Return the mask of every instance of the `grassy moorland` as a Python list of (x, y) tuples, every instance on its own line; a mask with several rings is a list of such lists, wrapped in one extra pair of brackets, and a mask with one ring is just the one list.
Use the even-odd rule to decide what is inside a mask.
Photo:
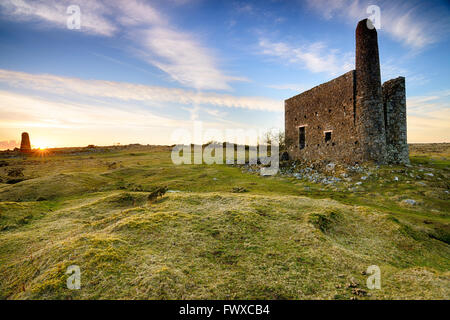
[[(365, 173), (352, 172), (346, 180), (329, 185), (282, 175), (267, 177), (249, 173), (241, 167), (221, 165), (172, 165), (169, 147), (134, 146), (104, 149), (99, 152), (66, 152), (30, 157), (0, 157), (0, 299), (322, 299), (450, 299), (450, 220), (449, 191), (450, 144), (411, 145), (411, 166), (395, 166), (367, 167)], [(381, 268), (381, 290), (367, 290), (365, 271), (372, 264)], [(81, 270), (81, 290), (66, 289), (66, 268), (77, 264)], [(161, 198), (149, 202), (148, 194), (158, 186), (167, 186), (169, 191)]]

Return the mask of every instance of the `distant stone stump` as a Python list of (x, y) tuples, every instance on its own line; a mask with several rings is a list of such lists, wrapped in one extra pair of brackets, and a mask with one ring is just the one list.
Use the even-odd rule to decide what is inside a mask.
[(30, 142), (29, 135), (27, 132), (23, 132), (22, 134), (21, 141), (20, 151), (24, 153), (28, 153), (31, 152), (31, 146)]

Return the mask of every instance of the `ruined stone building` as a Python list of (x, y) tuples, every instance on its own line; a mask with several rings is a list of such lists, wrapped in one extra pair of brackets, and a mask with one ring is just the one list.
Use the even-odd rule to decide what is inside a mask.
[(326, 83), (322, 84), (289, 99), (285, 100), (285, 137), (290, 159), (300, 159), (308, 161), (333, 161), (351, 164), (372, 161), (379, 163), (397, 163), (404, 164), (409, 163), (409, 156), (406, 132), (406, 111), (405, 78), (401, 77), (387, 81), (381, 86), (380, 67), (378, 49), (377, 32), (368, 19), (359, 22), (356, 29), (356, 57), (355, 70), (350, 71)]

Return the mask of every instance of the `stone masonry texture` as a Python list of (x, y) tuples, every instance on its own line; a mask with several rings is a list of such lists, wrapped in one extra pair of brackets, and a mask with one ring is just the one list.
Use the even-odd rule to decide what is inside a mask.
[(385, 134), (380, 69), (378, 49), (377, 34), (375, 28), (369, 29), (367, 26), (367, 19), (358, 22), (355, 34), (356, 42), (355, 64), (356, 70), (356, 116), (356, 125), (358, 129), (363, 152), (362, 156), (364, 161), (371, 160), (381, 163), (385, 162), (386, 155)]
[(406, 117), (406, 106), (405, 83), (405, 77), (398, 77), (398, 78), (387, 81), (383, 84), (382, 90), (383, 94), (384, 110), (384, 115), (386, 127), (386, 138), (388, 162), (398, 164), (409, 164), (409, 152), (407, 142)]

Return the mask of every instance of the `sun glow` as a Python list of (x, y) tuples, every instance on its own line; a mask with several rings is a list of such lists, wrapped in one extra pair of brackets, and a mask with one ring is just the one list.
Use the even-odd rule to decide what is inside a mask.
[(35, 141), (32, 145), (34, 149), (44, 150), (54, 147), (48, 143), (39, 141)]
[(35, 148), (35, 155), (39, 156), (40, 157), (45, 157), (49, 155), (50, 153), (49, 148), (51, 148), (51, 146), (50, 144), (38, 141), (37, 141), (32, 145), (33, 147), (34, 150)]

